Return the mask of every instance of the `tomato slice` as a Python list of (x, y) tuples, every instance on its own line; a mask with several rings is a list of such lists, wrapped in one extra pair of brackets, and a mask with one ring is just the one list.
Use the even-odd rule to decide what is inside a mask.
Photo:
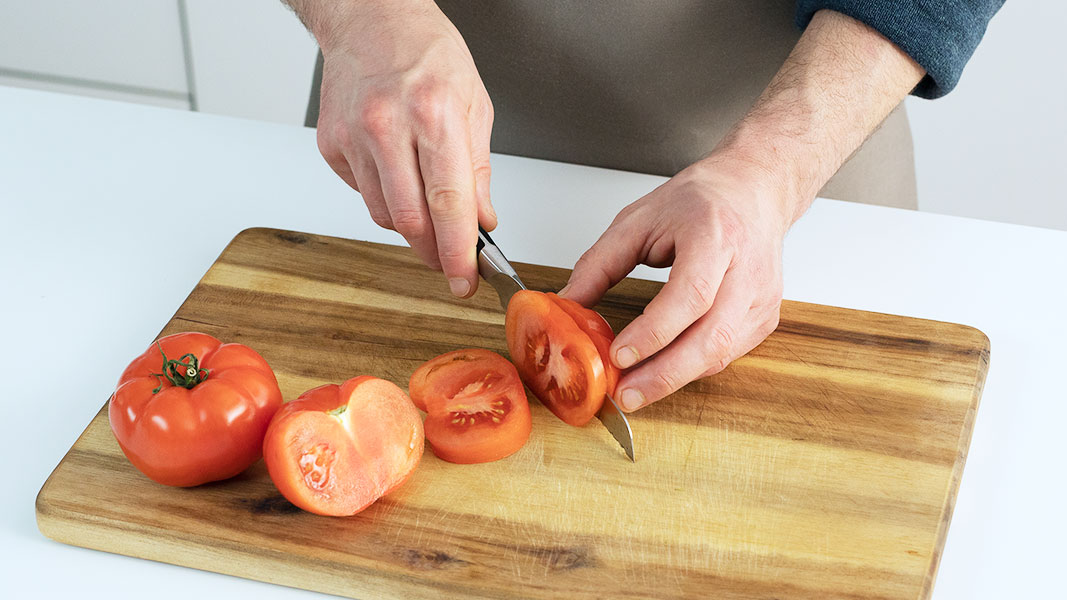
[(599, 352), (607, 378), (607, 393), (614, 395), (621, 372), (610, 359), (610, 348), (615, 336), (610, 326), (602, 316), (594, 310), (586, 308), (573, 300), (561, 297), (553, 293), (547, 293), (548, 297), (558, 304), (565, 312), (573, 318), (578, 327), (590, 337)]
[(374, 377), (362, 376), (351, 379), (340, 385), (325, 385), (308, 391), (278, 411), (267, 430), (263, 453), (270, 477), (279, 490), (289, 501), (303, 509), (320, 515), (343, 516), (355, 514), (406, 481), (418, 464), (423, 451), (424, 435), (420, 415), (404, 391), (392, 383)]
[(434, 453), (440, 458), (449, 462), (467, 464), (495, 461), (513, 454), (525, 444), (531, 432), (532, 422), (529, 406), (523, 385), (515, 368), (508, 360), (496, 353), (482, 349), (465, 349), (446, 353), (427, 361), (414, 372), (409, 383), (409, 389), (414, 404), (428, 413), (425, 423), (426, 437)]
[(607, 388), (607, 377), (600, 353), (591, 338), (582, 330), (571, 316), (545, 293), (525, 289), (512, 296), (507, 309), (505, 325), (508, 348), (522, 380), (550, 411), (566, 423), (581, 427), (594, 416), (602, 405)]

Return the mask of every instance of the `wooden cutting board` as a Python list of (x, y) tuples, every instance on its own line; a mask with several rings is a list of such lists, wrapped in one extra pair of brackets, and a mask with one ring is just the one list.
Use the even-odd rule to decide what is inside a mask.
[[(929, 597), (949, 523), (988, 363), (988, 340), (981, 332), (964, 326), (786, 301), (777, 332), (718, 376), (700, 380), (631, 417), (639, 460), (633, 465), (597, 420), (580, 429), (563, 424), (532, 398), (534, 432), (522, 451), (498, 463), (464, 466), (441, 462), (428, 450), (409, 483), (353, 518), (327, 518), (299, 511), (276, 492), (261, 461), (235, 479), (192, 489), (166, 488), (143, 477), (121, 455), (102, 409), (47, 480), (35, 503), (41, 532), (64, 543), (358, 598), (789, 598), (912, 599)], [(161, 333), (197, 330), (254, 347), (274, 366), (286, 400), (314, 386), (368, 373), (405, 385), (416, 365), (438, 354), (462, 347), (482, 347), (506, 354), (502, 311), (488, 284), (469, 302), (451, 298), (439, 274), (423, 269), (409, 249), (284, 231), (254, 228), (236, 236)], [(628, 279), (612, 290), (599, 308), (617, 331), (638, 313), (662, 284)], [(534, 289), (557, 289), (567, 280), (567, 270), (516, 264), (525, 282)]]

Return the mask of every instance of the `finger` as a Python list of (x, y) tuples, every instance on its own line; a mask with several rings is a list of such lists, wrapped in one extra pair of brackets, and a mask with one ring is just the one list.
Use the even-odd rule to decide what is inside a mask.
[(358, 183), (349, 165), (348, 161), (340, 151), (335, 151), (320, 144), (320, 152), (328, 166), (348, 185), (358, 192)]
[(672, 343), (625, 375), (618, 384), (618, 398), (624, 410), (633, 411), (665, 397), (710, 370), (725, 368), (739, 340), (746, 339), (755, 324), (744, 321), (751, 303), (751, 293), (739, 270), (731, 270), (723, 279), (720, 290), (710, 311), (675, 339)]
[(469, 297), (477, 288), (476, 248), (478, 217), (471, 154), (471, 139), (465, 115), (442, 118), (438, 126), (418, 142), (418, 157), (429, 213), (436, 238), (438, 257), (453, 294), (459, 297)]
[(440, 269), (436, 239), (428, 208), (424, 199), (419, 163), (413, 142), (402, 144), (372, 145), (372, 151), (376, 162), (380, 167), (379, 174), (386, 210), (395, 230), (404, 237), (421, 260), (432, 269)]
[(394, 224), (390, 216), (382, 191), (378, 171), (374, 163), (367, 161), (356, 162), (352, 161), (349, 165), (361, 189), (357, 189), (363, 200), (373, 221), (380, 226), (387, 229), (394, 229)]
[(613, 342), (610, 354), (611, 360), (620, 368), (627, 368), (654, 354), (666, 346), (691, 325), (711, 309), (720, 285), (730, 263), (731, 256), (704, 246), (690, 246), (680, 250), (667, 282), (645, 308), (643, 312), (621, 332)]
[(629, 220), (617, 218), (600, 237), (594, 245), (582, 255), (575, 265), (567, 284), (558, 294), (588, 307), (595, 305), (608, 290), (628, 275), (641, 260), (641, 256), (644, 238), (634, 233), (629, 225)]
[(761, 344), (777, 327), (779, 323), (779, 308), (775, 305), (770, 313), (764, 308), (753, 307), (745, 318), (747, 322), (759, 323), (759, 326), (752, 329), (747, 337), (736, 344), (727, 361), (723, 364), (716, 364), (701, 374), (699, 378), (709, 377), (720, 372), (729, 364), (746, 355)]
[(471, 143), (472, 161), (475, 183), (475, 188), (478, 205), (478, 221), (487, 230), (492, 231), (497, 225), (497, 217), (490, 198), (490, 178), (491, 174), (490, 157), (490, 142), (493, 117), (491, 105), (488, 101), (471, 116)]

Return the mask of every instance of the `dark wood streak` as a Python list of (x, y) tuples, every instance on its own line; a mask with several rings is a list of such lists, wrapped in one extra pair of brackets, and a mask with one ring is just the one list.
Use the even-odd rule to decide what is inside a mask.
[(431, 570), (463, 567), (471, 564), (466, 561), (459, 559), (444, 552), (440, 551), (413, 549), (404, 549), (397, 552), (399, 557), (412, 568), (420, 570)]
[(300, 512), (300, 509), (291, 503), (279, 494), (274, 494), (266, 497), (257, 499), (247, 498), (238, 498), (237, 503), (248, 510), (253, 514), (257, 515), (266, 514), (292, 514)]
[(307, 235), (301, 233), (289, 231), (277, 231), (275, 234), (277, 238), (287, 243), (303, 245), (308, 243), (310, 239)]

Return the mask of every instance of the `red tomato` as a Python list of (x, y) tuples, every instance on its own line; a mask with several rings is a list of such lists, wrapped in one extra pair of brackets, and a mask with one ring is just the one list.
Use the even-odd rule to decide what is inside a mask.
[(525, 290), (517, 293), (509, 301), (505, 325), (508, 349), (522, 380), (555, 415), (568, 424), (582, 426), (596, 414), (604, 401), (608, 379), (598, 348), (590, 337), (560, 305), (546, 293)]
[(283, 402), (274, 372), (261, 356), (245, 345), (224, 344), (212, 336), (200, 333), (180, 333), (160, 339), (126, 368), (109, 403), (109, 422), (120, 447), (134, 466), (151, 479), (166, 485), (187, 487), (229, 478), (241, 472), (260, 458), (265, 431), (271, 419)]
[(438, 457), (449, 462), (468, 464), (494, 461), (510, 455), (519, 450), (528, 439), (532, 426), (531, 414), (523, 385), (515, 368), (508, 360), (493, 352), (481, 349), (456, 350), (436, 357), (420, 366), (412, 375), (409, 386), (412, 399), (417, 406), (428, 413), (425, 423), (425, 433), (433, 451)]
[(610, 326), (602, 316), (594, 310), (586, 308), (572, 300), (560, 297), (553, 293), (546, 294), (574, 319), (579, 328), (589, 336), (600, 354), (607, 378), (607, 393), (613, 395), (621, 373), (620, 369), (614, 365), (610, 359), (610, 347), (614, 339), (615, 335)]
[(280, 492), (296, 506), (313, 513), (332, 516), (354, 515), (403, 483), (418, 465), (423, 451), (424, 433), (420, 415), (404, 391), (390, 382), (368, 376), (359, 376), (339, 385), (325, 385), (309, 390), (277, 412), (269, 427), (263, 446), (263, 453), (270, 477)]

